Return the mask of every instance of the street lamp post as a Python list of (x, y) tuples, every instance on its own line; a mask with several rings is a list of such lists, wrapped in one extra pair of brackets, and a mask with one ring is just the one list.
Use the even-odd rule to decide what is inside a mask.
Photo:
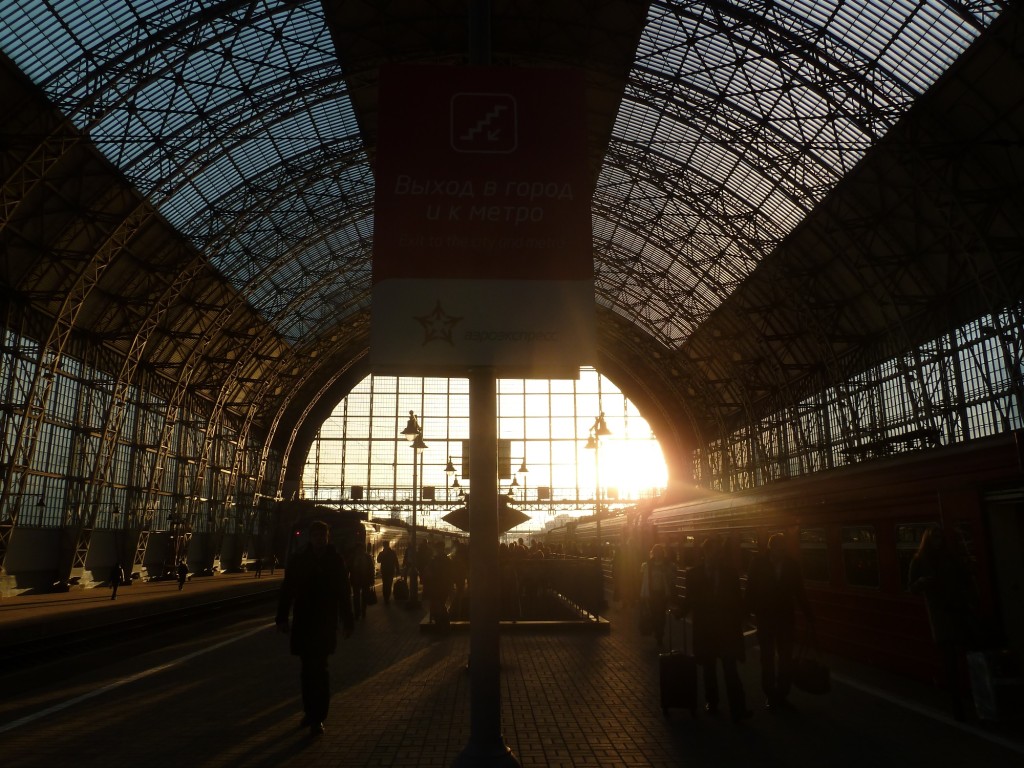
[(413, 450), (412, 520), (410, 536), (410, 547), (412, 551), (412, 557), (410, 561), (409, 586), (409, 595), (408, 606), (413, 609), (419, 605), (418, 582), (417, 516), (418, 506), (418, 489), (417, 466), (418, 462), (422, 466), (422, 452), (428, 447), (422, 437), (422, 427), (413, 411), (409, 411), (409, 418), (406, 426), (401, 433), (411, 442)]
[[(458, 480), (456, 476), (457, 473), (451, 457), (449, 455), (445, 469), (446, 479), (446, 503), (450, 503), (450, 492), (451, 488), (459, 488)], [(454, 485), (452, 482), (454, 478)]]
[(527, 478), (526, 476), (529, 471), (525, 462), (525, 456), (516, 474), (522, 476), (522, 503), (525, 510), (527, 502)]
[(588, 441), (585, 447), (594, 450), (595, 464), (595, 508), (596, 532), (598, 551), (598, 559), (602, 557), (603, 545), (601, 537), (601, 494), (599, 454), (600, 450), (600, 438), (612, 434), (605, 422), (604, 412), (600, 412), (593, 425), (590, 427)]

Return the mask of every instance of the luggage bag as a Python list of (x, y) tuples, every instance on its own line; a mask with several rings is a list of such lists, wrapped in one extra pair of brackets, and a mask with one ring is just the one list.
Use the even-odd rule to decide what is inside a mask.
[(683, 628), (683, 648), (680, 652), (673, 649), (672, 638), (672, 625), (673, 619), (670, 614), (667, 618), (669, 634), (669, 651), (659, 654), (659, 673), (660, 701), (664, 716), (668, 716), (670, 708), (688, 708), (694, 718), (697, 713), (697, 664), (695, 658), (688, 652), (685, 624)]
[(395, 600), (400, 601), (404, 601), (409, 599), (409, 587), (404, 577), (400, 577), (395, 580), (392, 590), (392, 594)]

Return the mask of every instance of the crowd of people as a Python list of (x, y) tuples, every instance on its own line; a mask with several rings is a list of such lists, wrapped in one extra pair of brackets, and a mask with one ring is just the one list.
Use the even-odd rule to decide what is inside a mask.
[[(310, 525), (308, 545), (294, 553), (285, 569), (276, 616), (277, 629), (290, 635), (290, 653), (300, 657), (300, 676), (304, 713), (301, 723), (315, 736), (323, 733), (330, 696), (328, 684), (328, 657), (336, 650), (338, 626), (348, 638), (358, 621), (366, 618), (367, 606), (378, 603), (376, 580), (379, 571), (381, 586), (380, 599), (386, 607), (395, 602), (417, 605), (417, 593), (408, 584), (422, 582), (422, 598), (428, 609), (428, 620), (443, 630), (453, 619), (468, 619), (469, 550), (467, 543), (457, 542), (449, 549), (444, 540), (423, 541), (417, 548), (407, 547), (402, 556), (385, 540), (376, 554), (360, 545), (342, 553), (331, 543), (329, 526), (319, 521)], [(542, 543), (519, 540), (499, 545), (499, 565), (503, 610), (518, 617), (541, 592), (542, 585), (519, 565), (529, 560), (573, 554), (548, 550)]]
[[(722, 674), (729, 713), (736, 723), (752, 716), (737, 666), (745, 661), (744, 628), (752, 616), (756, 629), (761, 688), (768, 710), (789, 709), (797, 638), (797, 615), (801, 613), (808, 638), (813, 637), (814, 619), (797, 559), (791, 553), (783, 533), (770, 536), (766, 550), (749, 561), (744, 589), (735, 542), (713, 536), (703, 540), (696, 563), (680, 574), (676, 554), (657, 542), (644, 557), (627, 545), (612, 554), (615, 597), (641, 617), (641, 631), (652, 636), (661, 650), (669, 616), (691, 619), (694, 657), (701, 670), (705, 712), (719, 715), (719, 668)], [(358, 620), (365, 619), (367, 606), (377, 603), (376, 574), (380, 572), (383, 605), (417, 598), (408, 591), (407, 579), (420, 578), (429, 621), (444, 628), (455, 618), (468, 618), (469, 551), (467, 543), (455, 543), (450, 552), (443, 540), (423, 542), (417, 550), (408, 547), (402, 560), (387, 541), (375, 556), (368, 545), (341, 554), (329, 542), (329, 526), (315, 522), (310, 529), (310, 545), (294, 554), (285, 571), (277, 614), (278, 629), (291, 633), (290, 650), (300, 657), (304, 723), (314, 735), (322, 734), (329, 701), (327, 658), (335, 649), (339, 624), (347, 638)], [(925, 595), (934, 638), (942, 651), (955, 714), (962, 718), (963, 706), (955, 681), (958, 655), (967, 642), (969, 587), (968, 575), (943, 544), (941, 529), (928, 529), (909, 570), (909, 590)], [(518, 567), (528, 560), (574, 555), (521, 539), (499, 545), (500, 590), (504, 609), (518, 616), (523, 602), (535, 597), (543, 586), (529, 579), (530, 568)]]
[[(616, 600), (636, 609), (642, 633), (653, 635), (657, 649), (662, 650), (667, 616), (688, 617), (692, 623), (693, 655), (701, 668), (706, 712), (717, 715), (719, 704), (718, 668), (722, 670), (730, 712), (736, 722), (752, 716), (736, 666), (745, 661), (744, 627), (752, 622), (756, 630), (761, 689), (767, 710), (792, 709), (788, 696), (793, 685), (795, 656), (799, 645), (815, 646), (815, 621), (797, 558), (791, 553), (784, 533), (770, 535), (766, 550), (750, 559), (743, 588), (737, 543), (721, 536), (704, 539), (695, 565), (681, 570), (677, 565), (678, 557), (659, 542), (644, 555), (628, 543), (613, 554), (613, 577)], [(960, 681), (965, 653), (972, 643), (974, 591), (967, 567), (947, 543), (940, 526), (926, 529), (908, 572), (908, 591), (924, 596), (933, 638), (943, 660), (944, 686), (949, 692), (953, 716), (963, 720), (965, 709)], [(798, 614), (805, 627), (798, 637)]]
[(811, 627), (814, 623), (797, 561), (787, 553), (783, 534), (776, 534), (769, 538), (767, 552), (751, 561), (744, 591), (737, 559), (719, 536), (704, 539), (697, 563), (684, 571), (685, 592), (679, 589), (677, 561), (662, 543), (655, 544), (638, 570), (639, 578), (635, 581), (623, 572), (625, 552), (616, 563), (616, 572), (625, 584), (617, 585), (619, 596), (627, 602), (635, 598), (641, 616), (643, 631), (651, 633), (661, 650), (668, 615), (691, 618), (694, 656), (701, 669), (705, 711), (712, 716), (719, 714), (719, 667), (722, 673), (731, 718), (738, 722), (752, 716), (737, 666), (745, 660), (744, 626), (751, 614), (755, 617), (761, 668), (761, 686), (768, 709), (788, 708), (788, 696), (791, 685), (797, 610)]

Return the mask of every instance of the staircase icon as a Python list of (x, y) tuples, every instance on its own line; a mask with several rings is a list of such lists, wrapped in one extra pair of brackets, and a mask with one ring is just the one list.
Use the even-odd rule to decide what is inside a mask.
[(515, 151), (518, 145), (516, 100), (510, 93), (455, 93), (451, 99), (451, 146), (458, 153), (510, 153)]

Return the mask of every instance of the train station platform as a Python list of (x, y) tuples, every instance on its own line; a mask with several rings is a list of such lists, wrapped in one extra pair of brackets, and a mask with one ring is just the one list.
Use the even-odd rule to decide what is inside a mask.
[[(451, 765), (470, 740), (469, 632), (425, 633), (419, 630), (425, 610), (378, 603), (331, 659), (333, 698), (324, 736), (312, 737), (300, 726), (298, 660), (288, 654), (288, 640), (271, 626), (281, 571), (255, 580), (252, 573), (192, 579), (180, 592), (175, 582), (134, 583), (111, 601), (107, 588), (0, 600), (0, 764), (5, 768), (33, 768), (144, 765), (148, 768), (235, 766), (386, 766), (429, 768)], [(748, 659), (740, 668), (753, 717), (736, 725), (728, 718), (675, 710), (663, 715), (657, 694), (657, 650), (651, 637), (640, 637), (628, 611), (612, 607), (606, 632), (519, 629), (501, 634), (502, 736), (521, 766), (649, 766), (687, 768), (734, 766), (815, 766), (871, 768), (886, 766), (1024, 766), (1024, 729), (1021, 722), (958, 722), (947, 715), (942, 692), (831, 658), (832, 692), (818, 697), (793, 691), (793, 710), (777, 713), (765, 709), (759, 692), (755, 640), (748, 637)], [(47, 645), (55, 636), (73, 637), (77, 632), (83, 640), (72, 654)], [(37, 643), (41, 653), (23, 665), (8, 650), (24, 651)], [(226, 599), (251, 600), (253, 604), (225, 613)], [(207, 611), (184, 620), (186, 609)], [(167, 619), (148, 624), (145, 616)]]

